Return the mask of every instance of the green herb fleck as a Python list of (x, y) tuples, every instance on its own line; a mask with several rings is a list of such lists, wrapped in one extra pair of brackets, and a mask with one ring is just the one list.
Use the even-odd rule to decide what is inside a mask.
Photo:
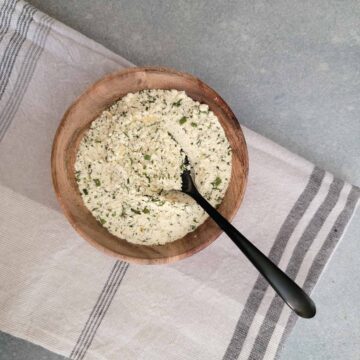
[(88, 195), (88, 190), (85, 188), (84, 187), (83, 192), (85, 195)]
[(181, 105), (182, 99), (178, 100), (178, 101), (173, 103), (172, 106), (179, 107)]
[(101, 143), (101, 140), (97, 139), (96, 138), (95, 143)]
[(187, 119), (185, 116), (183, 117), (179, 120), (180, 125), (183, 125), (187, 120)]
[(75, 176), (77, 182), (81, 181), (80, 180), (80, 177), (81, 171), (76, 171)]
[(197, 124), (195, 122), (191, 122), (191, 126), (193, 127), (197, 127)]
[(143, 213), (148, 214), (150, 213), (149, 209), (147, 209), (146, 207), (143, 209)]
[(97, 187), (99, 187), (101, 184), (99, 179), (94, 179), (94, 182)]
[(211, 183), (213, 186), (213, 188), (217, 188), (221, 183), (222, 181), (220, 177), (216, 177), (216, 179)]
[(136, 214), (140, 215), (141, 213), (141, 212), (132, 208), (131, 207), (131, 211), (135, 213)]
[(106, 220), (102, 218), (99, 218), (100, 223), (103, 225), (106, 223)]
[(165, 204), (165, 201), (162, 201), (158, 198), (151, 198), (151, 201), (155, 203), (157, 204), (155, 205), (162, 206)]
[(151, 156), (147, 154), (145, 155), (144, 156), (145, 161), (146, 160), (150, 160), (151, 158)]

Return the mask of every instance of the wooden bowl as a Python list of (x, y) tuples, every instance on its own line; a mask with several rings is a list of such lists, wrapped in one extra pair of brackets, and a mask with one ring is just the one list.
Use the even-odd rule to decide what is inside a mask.
[(74, 166), (78, 145), (84, 133), (88, 128), (90, 124), (101, 112), (115, 101), (130, 92), (136, 92), (143, 89), (172, 89), (183, 90), (192, 98), (202, 103), (206, 103), (217, 116), (224, 130), (233, 152), (232, 159), (232, 172), (230, 182), (224, 198), (219, 208), (223, 216), (230, 220), (234, 217), (241, 203), (247, 182), (248, 166), (248, 155), (245, 140), (238, 121), (229, 107), (221, 97), (211, 88), (195, 77), (169, 69), (147, 67), (145, 68), (130, 68), (106, 76), (94, 84), (74, 102), (66, 112), (57, 130), (54, 140), (51, 159), (52, 177), (55, 191), (62, 208), (67, 218), (78, 233), (91, 244), (105, 253), (130, 262), (145, 264), (156, 264), (169, 263), (189, 256), (203, 249), (215, 240), (221, 233), (220, 228), (209, 218), (194, 231), (182, 238), (164, 245), (155, 245), (149, 246), (132, 244), (109, 233), (92, 215), (83, 203), (74, 174)]

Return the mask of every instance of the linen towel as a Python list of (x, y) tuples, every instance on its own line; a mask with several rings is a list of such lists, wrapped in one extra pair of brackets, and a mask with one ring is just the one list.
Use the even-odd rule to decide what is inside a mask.
[[(23, 1), (0, 0), (0, 285), (0, 330), (33, 342), (72, 359), (160, 359), (190, 360), (199, 359), (275, 359), (295, 322), (296, 318), (230, 240), (224, 235), (202, 252), (172, 265), (152, 266), (138, 266), (115, 260), (95, 250), (77, 235), (60, 211), (52, 187), (50, 173), (50, 154), (53, 137), (62, 115), (73, 100), (90, 84), (105, 74), (132, 64), (91, 40), (47, 16)], [(351, 218), (360, 194), (359, 189), (346, 183), (248, 129), (244, 129), (249, 149), (250, 163), (249, 180), (244, 202), (232, 223), (307, 291), (311, 292)]]

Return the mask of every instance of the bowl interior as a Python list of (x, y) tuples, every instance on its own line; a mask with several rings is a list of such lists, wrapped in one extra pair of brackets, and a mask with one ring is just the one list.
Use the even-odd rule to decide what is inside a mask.
[(232, 161), (232, 172), (230, 182), (224, 198), (218, 210), (228, 219), (232, 219), (239, 207), (242, 200), (246, 185), (248, 169), (248, 157), (246, 145), (239, 123), (230, 109), (217, 93), (197, 78), (186, 74), (163, 68), (129, 68), (129, 69), (108, 75), (93, 85), (71, 105), (65, 114), (55, 136), (52, 154), (52, 174), (55, 191), (66, 216), (75, 229), (88, 241), (102, 251), (128, 261), (146, 264), (158, 263), (168, 263), (191, 255), (207, 246), (218, 237), (221, 231), (213, 221), (209, 218), (194, 231), (182, 238), (168, 244), (148, 246), (132, 244), (111, 234), (99, 224), (83, 203), (74, 175), (74, 165), (78, 146), (84, 133), (95, 118), (106, 108), (114, 102), (128, 93), (146, 89), (172, 89), (183, 90), (192, 98), (202, 103), (206, 103), (217, 116), (224, 130), (233, 152)]

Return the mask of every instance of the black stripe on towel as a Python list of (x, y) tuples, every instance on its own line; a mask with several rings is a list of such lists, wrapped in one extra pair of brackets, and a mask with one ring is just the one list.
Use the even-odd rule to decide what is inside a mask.
[[(315, 167), (304, 190), (295, 203), (280, 229), (273, 245), (269, 253), (270, 259), (276, 264), (278, 264), (284, 251), (285, 247), (296, 227), (304, 215), (310, 204), (317, 194), (321, 186), (325, 173), (324, 171)], [(268, 284), (263, 277), (259, 275), (248, 297), (239, 319), (237, 323), (232, 337), (222, 360), (234, 360), (238, 359), (248, 333), (250, 327), (255, 317), (266, 291)]]
[(17, 1), (18, 0), (10, 0), (8, 1), (4, 1), (4, 2), (0, 10), (0, 43), (8, 31), (11, 21), (12, 16), (14, 12)]
[(34, 7), (28, 4), (25, 4), (20, 14), (17, 22), (16, 29), (13, 33), (5, 50), (2, 58), (0, 64), (0, 101), (5, 91), (7, 86), (16, 60), (22, 46), (26, 39), (27, 33), (29, 29), (30, 25), (33, 20), (33, 16), (36, 11)]
[(51, 24), (54, 20), (46, 15), (43, 15), (39, 20), (39, 25), (37, 25), (35, 33), (30, 46), (24, 58), (16, 80), (8, 100), (5, 105), (0, 114), (0, 143), (12, 121), (21, 103), (34, 73), (38, 60), (43, 52), (45, 43), (51, 28)]
[(83, 359), (94, 338), (99, 327), (116, 293), (127, 270), (129, 265), (124, 262), (117, 261), (114, 265), (106, 282), (99, 296), (75, 345), (70, 355), (70, 359), (75, 360), (79, 360)]
[[(302, 263), (309, 249), (327, 218), (337, 203), (344, 185), (343, 180), (334, 179), (330, 186), (328, 193), (326, 197), (318, 209), (306, 228), (300, 239), (297, 243), (285, 272), (290, 278), (295, 279), (300, 269)], [(259, 360), (263, 359), (270, 340), (275, 329), (285, 304), (283, 300), (276, 293), (266, 314), (259, 331), (251, 352), (250, 359)]]
[[(356, 205), (360, 197), (360, 189), (352, 185), (352, 188), (349, 194), (344, 208), (338, 217), (321, 248), (320, 249), (313, 262), (304, 283), (304, 290), (308, 293), (310, 293), (317, 281), (328, 260), (341, 237), (355, 210)], [(275, 358), (279, 359), (282, 350), (285, 342), (296, 322), (298, 318), (295, 313), (292, 312), (287, 322), (279, 344)]]

